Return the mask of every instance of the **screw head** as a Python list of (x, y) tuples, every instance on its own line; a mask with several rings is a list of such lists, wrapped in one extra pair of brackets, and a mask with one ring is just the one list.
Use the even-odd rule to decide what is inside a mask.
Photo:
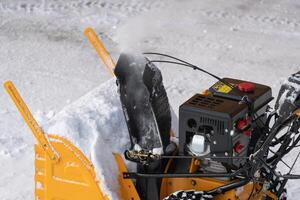
[(191, 183), (194, 187), (197, 183), (195, 180), (191, 180)]

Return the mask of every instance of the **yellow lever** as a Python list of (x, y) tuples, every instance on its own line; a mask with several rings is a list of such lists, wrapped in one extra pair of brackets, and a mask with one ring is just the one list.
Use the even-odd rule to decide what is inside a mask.
[(84, 30), (84, 34), (87, 38), (96, 51), (98, 55), (101, 59), (105, 65), (107, 69), (112, 76), (114, 76), (114, 72), (115, 64), (113, 60), (104, 46), (101, 42), (92, 28), (89, 27)]
[(59, 158), (58, 154), (50, 143), (43, 131), (41, 127), (40, 127), (35, 119), (17, 90), (14, 85), (11, 81), (8, 81), (4, 83), (4, 87), (11, 98), (15, 104), (24, 120), (29, 127), (33, 133), (38, 142), (53, 162), (58, 162)]

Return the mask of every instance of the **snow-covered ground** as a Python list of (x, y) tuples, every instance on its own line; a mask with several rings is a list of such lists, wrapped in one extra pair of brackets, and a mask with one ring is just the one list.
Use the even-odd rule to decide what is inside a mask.
[[(113, 114), (118, 113), (117, 100), (103, 102), (103, 109), (99, 108), (106, 93), (103, 89), (111, 88), (108, 81), (111, 77), (104, 69), (101, 62), (82, 34), (83, 30), (86, 26), (93, 26), (116, 60), (121, 51), (132, 51), (136, 53), (144, 51), (157, 51), (174, 55), (199, 65), (218, 75), (260, 82), (272, 86), (275, 97), (282, 82), (290, 74), (300, 70), (300, 2), (296, 0), (241, 0), (237, 1), (231, 0), (188, 0), (184, 1), (176, 0), (109, 0), (94, 1), (90, 0), (57, 1), (19, 0), (1, 0), (0, 5), (0, 83), (10, 78), (20, 91), (28, 105), (47, 130), (63, 135), (75, 131), (78, 126), (91, 128), (87, 135), (81, 135), (80, 129), (73, 138), (79, 137), (77, 144), (83, 147), (92, 145), (89, 158), (93, 159), (92, 151), (97, 152), (97, 145), (101, 145), (104, 140), (97, 140), (99, 135), (106, 136), (108, 131), (113, 129), (115, 125), (107, 126), (108, 116), (122, 124), (121, 116)], [(0, 89), (0, 200), (33, 200), (33, 149), (34, 139), (5, 92)], [(160, 65), (170, 101), (176, 113), (180, 104), (196, 92), (201, 91), (211, 85), (215, 80), (200, 73), (177, 66)], [(297, 181), (291, 181), (288, 190), (290, 199), (296, 199), (300, 194), (300, 187)], [(68, 112), (86, 114), (86, 116), (69, 118)], [(85, 122), (88, 118), (90, 121), (79, 126), (77, 122)], [(95, 140), (85, 140), (89, 136), (97, 138)], [(99, 144), (90, 144), (89, 141), (97, 141)], [(94, 162), (101, 163), (96, 156)], [(83, 104), (88, 113), (81, 109)], [(74, 125), (65, 125), (75, 121)], [(93, 104), (96, 110), (92, 112)]]

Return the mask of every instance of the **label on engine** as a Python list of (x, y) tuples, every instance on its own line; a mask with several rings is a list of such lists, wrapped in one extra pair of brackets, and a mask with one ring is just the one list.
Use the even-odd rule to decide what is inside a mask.
[(219, 81), (220, 82), (215, 83), (212, 87), (215, 91), (222, 93), (229, 93), (232, 89), (231, 87)]

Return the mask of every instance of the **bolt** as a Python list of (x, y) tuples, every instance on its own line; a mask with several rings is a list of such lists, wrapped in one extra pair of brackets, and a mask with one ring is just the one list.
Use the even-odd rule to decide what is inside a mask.
[(194, 187), (197, 183), (195, 180), (191, 180), (191, 183)]

